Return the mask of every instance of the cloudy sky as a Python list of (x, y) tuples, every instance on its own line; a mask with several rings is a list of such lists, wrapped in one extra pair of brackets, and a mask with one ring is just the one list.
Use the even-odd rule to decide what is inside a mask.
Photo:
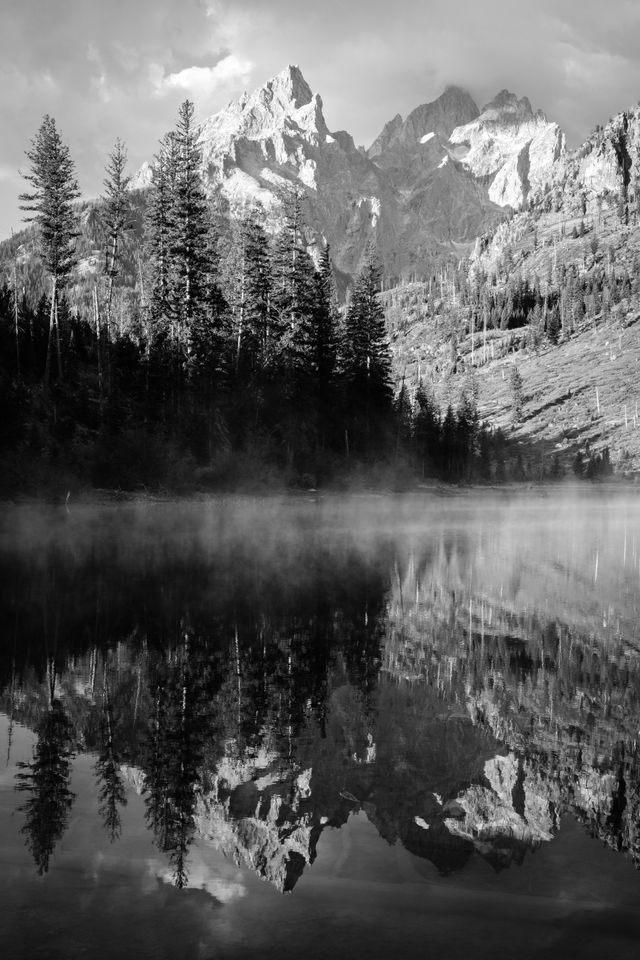
[(640, 2), (634, 0), (381, 0), (3, 0), (0, 52), (0, 237), (21, 226), (17, 195), (25, 187), (17, 170), (26, 168), (24, 154), (45, 113), (53, 116), (74, 157), (83, 194), (100, 194), (105, 159), (117, 135), (127, 142), (132, 170), (153, 153), (159, 136), (173, 125), (178, 104), (188, 96), (195, 101), (198, 118), (208, 117), (245, 89), (251, 90), (292, 62), (299, 65), (313, 90), (322, 94), (329, 128), (350, 130), (358, 143), (369, 144), (389, 118), (437, 97), (447, 83), (464, 85), (481, 105), (506, 86), (561, 123), (573, 145), (582, 140), (597, 123), (640, 100)]

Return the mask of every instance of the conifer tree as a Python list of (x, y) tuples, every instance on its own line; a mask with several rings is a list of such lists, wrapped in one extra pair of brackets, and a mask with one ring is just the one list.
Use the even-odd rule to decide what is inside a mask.
[(58, 305), (59, 293), (76, 262), (75, 239), (78, 234), (77, 219), (73, 204), (80, 194), (75, 174), (74, 164), (67, 145), (63, 143), (53, 118), (46, 114), (30, 148), (26, 153), (31, 169), (24, 176), (34, 190), (20, 194), (21, 209), (32, 215), (25, 218), (27, 222), (35, 221), (38, 228), (38, 239), (41, 259), (51, 280), (50, 315), (44, 378), (45, 388), (49, 386), (52, 343), (55, 330), (58, 373), (58, 379), (62, 379), (62, 358), (58, 317)]
[(515, 422), (519, 422), (522, 415), (524, 402), (523, 387), (523, 383), (521, 375), (515, 363), (511, 369), (509, 382), (511, 395), (513, 418)]
[(119, 271), (123, 243), (126, 233), (132, 230), (133, 226), (130, 195), (129, 190), (130, 177), (125, 174), (127, 159), (127, 151), (122, 141), (118, 138), (108, 159), (105, 173), (102, 218), (106, 233), (105, 270), (108, 285), (106, 307), (107, 336), (110, 330), (114, 283)]
[(121, 771), (121, 757), (117, 748), (114, 717), (108, 682), (105, 675), (103, 689), (103, 711), (101, 727), (101, 747), (95, 770), (98, 782), (99, 812), (111, 843), (115, 841), (121, 834), (121, 821), (120, 808), (127, 804), (126, 792)]
[(440, 418), (439, 411), (432, 397), (425, 389), (421, 383), (418, 388), (415, 399), (413, 429), (414, 446), (419, 468), (424, 478), (439, 466), (440, 452)]
[(208, 279), (208, 268), (206, 257), (210, 225), (207, 204), (199, 172), (200, 153), (197, 144), (197, 131), (194, 120), (194, 104), (186, 99), (180, 106), (174, 140), (177, 155), (173, 203), (173, 228), (170, 251), (174, 273), (174, 282), (172, 287), (173, 309), (178, 340), (186, 363), (190, 356), (192, 324), (206, 311)]
[(152, 331), (151, 338), (155, 343), (170, 341), (173, 276), (171, 266), (171, 251), (174, 226), (174, 189), (177, 156), (175, 138), (171, 133), (162, 139), (155, 162), (150, 200), (146, 222), (146, 231), (148, 250), (151, 268), (151, 294), (149, 300), (149, 307)]
[(269, 245), (265, 231), (255, 215), (247, 218), (242, 225), (244, 256), (244, 335), (243, 351), (249, 371), (255, 375), (274, 364), (277, 350), (277, 330), (272, 311), (272, 298), (273, 288), (271, 272)]
[(344, 362), (344, 373), (347, 391), (347, 404), (352, 416), (352, 426), (361, 436), (367, 448), (372, 441), (374, 429), (383, 429), (391, 410), (392, 400), (391, 377), (391, 360), (386, 330), (384, 313), (379, 297), (381, 271), (371, 257), (358, 277), (346, 317), (346, 350)]
[(297, 190), (285, 198), (285, 225), (276, 240), (273, 259), (273, 293), (274, 313), (279, 329), (284, 369), (290, 394), (299, 386), (301, 373), (310, 361), (314, 295), (314, 266), (306, 248), (302, 211), (302, 196)]
[(23, 808), (25, 815), (25, 822), (21, 832), (26, 836), (26, 843), (34, 858), (38, 873), (42, 875), (48, 871), (50, 859), (57, 843), (65, 833), (68, 823), (69, 813), (75, 798), (69, 787), (73, 753), (71, 743), (71, 725), (60, 701), (54, 698), (49, 709), (36, 730), (38, 735), (32, 762), (18, 764), (22, 771), (17, 776), (17, 789), (29, 793), (29, 798)]

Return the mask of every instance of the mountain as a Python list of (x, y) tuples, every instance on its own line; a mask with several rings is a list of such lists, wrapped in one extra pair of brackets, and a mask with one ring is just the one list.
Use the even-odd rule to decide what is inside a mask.
[[(404, 122), (399, 115), (386, 126), (367, 153), (401, 185), (414, 190), (424, 177), (448, 165), (460, 169), (485, 188), (485, 198), (498, 207), (521, 208), (531, 190), (545, 183), (555, 162), (565, 152), (565, 137), (556, 123), (549, 122), (541, 111), (534, 113), (527, 97), (520, 99), (505, 89), (480, 111), (468, 93), (457, 87), (449, 87), (439, 99), (414, 109)], [(455, 233), (456, 225), (453, 221), (451, 227)]]
[[(564, 151), (564, 137), (559, 128), (531, 109), (528, 101), (503, 91), (481, 113), (469, 93), (453, 85), (434, 101), (417, 106), (404, 121), (399, 115), (388, 123), (367, 151), (357, 148), (350, 134), (328, 128), (320, 95), (313, 93), (298, 66), (290, 66), (250, 95), (245, 93), (199, 126), (203, 179), (211, 199), (218, 198), (233, 216), (255, 206), (262, 210), (272, 232), (282, 223), (282, 196), (294, 187), (306, 195), (306, 218), (312, 243), (330, 242), (338, 271), (352, 275), (358, 270), (365, 248), (374, 241), (388, 276), (398, 276), (419, 270), (426, 260), (444, 254), (466, 252), (475, 239), (504, 219), (506, 207), (519, 208), (532, 188), (545, 183), (551, 163)], [(133, 187), (148, 187), (154, 172), (147, 162), (134, 178)]]
[[(586, 459), (607, 447), (617, 471), (633, 473), (640, 467), (639, 417), (634, 386), (637, 379), (636, 344), (640, 305), (640, 107), (617, 114), (575, 150), (565, 151), (560, 134), (532, 115), (527, 103), (510, 99), (515, 123), (540, 127), (526, 150), (546, 157), (549, 172), (537, 184), (530, 172), (526, 206), (478, 239), (465, 279), (466, 291), (454, 290), (453, 275), (435, 288), (433, 282), (400, 287), (385, 296), (398, 377), (414, 384), (422, 377), (441, 404), (456, 403), (472, 381), (480, 416), (536, 448), (538, 464), (530, 466), (533, 477), (556, 456), (568, 471), (578, 450)], [(478, 135), (481, 116), (470, 123), (469, 149), (462, 161), (481, 171), (482, 143), (489, 144), (488, 134)], [(515, 421), (509, 376), (516, 364), (523, 382), (523, 417)], [(457, 131), (450, 138), (463, 141)]]
[[(202, 179), (211, 202), (224, 214), (237, 217), (250, 208), (260, 210), (269, 233), (277, 232), (283, 221), (283, 198), (294, 189), (305, 195), (304, 211), (309, 247), (317, 251), (328, 241), (342, 291), (360, 267), (364, 253), (372, 244), (377, 250), (388, 282), (413, 274), (424, 275), (427, 264), (470, 254), (477, 237), (491, 232), (534, 192), (543, 189), (557, 160), (564, 155), (564, 134), (540, 112), (534, 113), (528, 101), (502, 90), (481, 112), (468, 92), (452, 85), (434, 100), (417, 106), (404, 120), (399, 114), (388, 122), (368, 150), (355, 145), (352, 135), (328, 126), (321, 96), (310, 88), (299, 67), (291, 65), (250, 94), (245, 93), (198, 126)], [(95, 276), (102, 239), (94, 202), (82, 210), (79, 281)], [(129, 184), (141, 208), (154, 175), (153, 160), (144, 162)], [(126, 281), (135, 287), (140, 267), (135, 249), (125, 267)], [(21, 236), (4, 243), (1, 259), (12, 260)]]
[(395, 203), (386, 178), (364, 153), (357, 149), (351, 136), (344, 131), (330, 132), (324, 117), (322, 99), (311, 91), (298, 66), (290, 66), (250, 95), (244, 94), (202, 124), (199, 131), (203, 179), (210, 196), (221, 196), (232, 215), (239, 215), (248, 208), (258, 206), (264, 211), (268, 225), (275, 231), (282, 222), (282, 197), (294, 186), (308, 197), (304, 217), (315, 240), (330, 242), (338, 268), (347, 273), (356, 272), (364, 247), (377, 235), (393, 237)]
[(488, 183), (488, 197), (499, 206), (519, 209), (526, 201), (531, 190), (542, 186), (550, 176), (554, 164), (565, 152), (565, 137), (557, 124), (549, 122), (541, 111), (534, 113), (527, 97), (519, 99), (507, 90), (503, 90), (484, 108), (479, 116), (456, 128), (450, 136), (450, 152), (476, 177)]

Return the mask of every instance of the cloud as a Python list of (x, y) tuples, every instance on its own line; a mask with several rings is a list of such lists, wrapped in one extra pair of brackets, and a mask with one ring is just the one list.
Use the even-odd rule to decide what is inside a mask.
[(191, 66), (167, 75), (155, 64), (150, 68), (150, 77), (153, 91), (156, 96), (162, 96), (175, 91), (183, 91), (194, 96), (209, 96), (221, 90), (236, 88), (248, 82), (254, 66), (250, 60), (240, 58), (233, 54), (229, 54), (212, 67)]
[[(90, 0), (22, 0), (4, 4), (0, 45), (0, 112), (3, 117), (0, 165), (17, 170), (45, 112), (53, 115), (75, 159), (81, 188), (89, 196), (100, 193), (105, 160), (117, 135), (127, 143), (132, 170), (153, 155), (159, 138), (172, 127), (180, 99), (193, 98), (199, 120), (222, 108), (231, 97), (260, 85), (291, 63), (298, 63), (312, 89), (322, 95), (330, 129), (347, 129), (359, 143), (370, 144), (390, 118), (437, 97), (448, 83), (464, 85), (481, 107), (504, 86), (528, 98), (565, 129), (572, 144), (578, 144), (595, 126), (635, 101), (640, 93), (640, 60), (636, 53), (640, 27), (640, 4), (635, 0), (607, 0), (606, 16), (600, 0), (491, 0), (393, 0), (322, 0), (135, 0), (113, 0), (108, 4)], [(0, 238), (19, 225), (18, 188), (0, 176)]]
[[(226, 903), (246, 896), (247, 890), (240, 870), (225, 862), (219, 854), (213, 854), (213, 864), (205, 863), (204, 856), (211, 856), (211, 852), (205, 848), (201, 850), (197, 844), (190, 848), (190, 854), (187, 866), (189, 888), (205, 890), (210, 896), (220, 903)], [(156, 858), (150, 858), (147, 864), (148, 876), (169, 885), (173, 884), (173, 874), (166, 862)]]

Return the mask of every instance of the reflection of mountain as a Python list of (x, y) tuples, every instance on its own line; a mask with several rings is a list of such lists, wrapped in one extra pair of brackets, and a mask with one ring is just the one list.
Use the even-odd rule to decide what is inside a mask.
[[(529, 518), (504, 531), (492, 514), (475, 526), (461, 517), (457, 525), (372, 537), (369, 527), (356, 533), (335, 523), (323, 537), (305, 507), (297, 508), (296, 525), (275, 530), (271, 519), (255, 514), (237, 542), (214, 511), (204, 533), (189, 526), (198, 515), (184, 514), (187, 540), (138, 528), (105, 539), (103, 526), (71, 550), (58, 540), (33, 565), (29, 552), (4, 564), (3, 606), (26, 639), (0, 705), (8, 715), (35, 728), (46, 717), (53, 694), (38, 679), (57, 632), (55, 697), (69, 719), (69, 745), (96, 753), (101, 816), (111, 836), (118, 836), (123, 779), (145, 795), (148, 822), (180, 885), (187, 883), (190, 841), (208, 842), (282, 891), (290, 891), (314, 859), (324, 826), (340, 827), (354, 810), (363, 810), (383, 838), (433, 862), (443, 874), (460, 869), (478, 855), (500, 870), (552, 838), (565, 813), (579, 818), (591, 833), (640, 862), (638, 736), (640, 710), (640, 654), (636, 654), (637, 556), (622, 528), (595, 523), (583, 539), (561, 524), (546, 529)], [(77, 610), (69, 600), (69, 590), (85, 598)]]
[[(402, 684), (428, 686), (436, 690), (450, 709), (463, 712), (510, 748), (509, 761), (496, 759), (485, 766), (483, 782), (467, 788), (456, 797), (462, 809), (459, 818), (446, 826), (457, 836), (470, 839), (478, 849), (497, 834), (516, 839), (547, 840), (562, 814), (571, 813), (614, 848), (628, 851), (640, 865), (640, 846), (637, 840), (639, 763), (637, 741), (640, 710), (640, 655), (635, 648), (635, 624), (630, 628), (628, 581), (607, 555), (608, 602), (602, 615), (602, 594), (595, 594), (593, 581), (573, 565), (563, 569), (553, 551), (547, 569), (539, 561), (534, 582), (525, 587), (534, 552), (523, 542), (517, 565), (503, 552), (485, 576), (479, 576), (479, 554), (488, 544), (471, 546), (463, 536), (456, 544), (442, 542), (426, 564), (414, 556), (396, 579), (389, 601), (389, 627), (383, 662), (383, 672)], [(544, 608), (522, 601), (540, 590), (545, 578), (557, 589), (547, 589)], [(558, 570), (562, 570), (563, 590), (557, 590)], [(591, 568), (589, 549), (582, 563)]]

